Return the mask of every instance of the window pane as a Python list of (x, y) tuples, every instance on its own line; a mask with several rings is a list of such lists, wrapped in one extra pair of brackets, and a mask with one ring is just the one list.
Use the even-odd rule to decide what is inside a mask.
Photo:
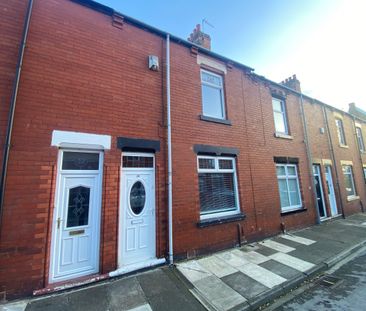
[(199, 168), (202, 169), (215, 169), (215, 159), (205, 158), (199, 158)]
[(286, 180), (282, 179), (279, 179), (278, 181), (280, 196), (281, 206), (282, 208), (290, 206), (289, 198), (288, 193), (287, 187)]
[(290, 179), (288, 180), (289, 190), (290, 200), (291, 206), (301, 205), (300, 204), (300, 196), (298, 190), (298, 186), (297, 179)]
[(351, 173), (351, 167), (348, 165), (343, 165), (342, 168), (344, 174), (349, 173)]
[(153, 157), (141, 156), (123, 156), (123, 167), (128, 168), (153, 168)]
[(97, 153), (91, 153), (71, 152), (64, 152), (63, 154), (63, 158), (62, 169), (65, 170), (98, 170), (99, 168), (99, 154)]
[(221, 77), (214, 75), (212, 75), (206, 72), (202, 71), (201, 74), (201, 78), (203, 82), (206, 82), (215, 85), (219, 87), (221, 87), (222, 83), (222, 81)]
[(221, 89), (214, 88), (203, 84), (202, 87), (203, 112), (204, 115), (213, 117), (220, 118), (222, 119), (224, 116), (223, 111), (223, 107)]
[(233, 162), (232, 160), (220, 159), (219, 162), (219, 169), (233, 169)]
[(282, 112), (282, 104), (281, 100), (275, 99), (273, 98), (272, 100), (273, 110), (278, 112)]
[(276, 166), (277, 177), (278, 176), (284, 176), (286, 175), (285, 168), (284, 166)]
[(344, 133), (343, 124), (342, 120), (338, 119), (336, 119), (337, 132), (338, 134), (339, 139), (339, 143), (344, 145), (346, 144), (345, 137)]
[(67, 218), (67, 227), (83, 226), (88, 225), (89, 204), (90, 198), (90, 188), (80, 186), (70, 189), (69, 192), (68, 213)]
[[(352, 196), (356, 194), (355, 191), (353, 182), (352, 178), (353, 179), (352, 173), (345, 173), (344, 176), (345, 185), (347, 196)], [(348, 165), (347, 167), (349, 167)]]
[(274, 112), (274, 114), (275, 128), (276, 132), (282, 133), (286, 133), (287, 132), (286, 130), (285, 121), (283, 113), (278, 112)]
[(235, 196), (234, 177), (233, 173), (199, 173), (199, 183), (200, 205), (201, 214), (213, 213), (233, 210), (237, 209)]
[(287, 166), (287, 169), (288, 175), (296, 176), (296, 171), (294, 166)]

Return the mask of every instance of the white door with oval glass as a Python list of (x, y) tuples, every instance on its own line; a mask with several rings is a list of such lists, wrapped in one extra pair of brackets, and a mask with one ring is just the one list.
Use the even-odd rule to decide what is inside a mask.
[(122, 161), (121, 196), (119, 236), (119, 254), (118, 263), (120, 268), (126, 266), (146, 262), (156, 258), (155, 223), (155, 181), (154, 156), (149, 154), (123, 154)]
[(54, 216), (52, 238), (50, 274), (50, 282), (55, 282), (62, 281), (95, 273), (99, 270), (100, 211), (101, 207), (101, 166), (103, 154), (98, 152), (88, 152), (60, 151), (60, 160), (59, 171), (57, 179), (56, 202)]

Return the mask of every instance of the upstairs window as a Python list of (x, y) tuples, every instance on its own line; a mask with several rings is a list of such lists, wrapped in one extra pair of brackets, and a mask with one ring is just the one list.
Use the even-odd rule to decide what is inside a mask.
[(239, 207), (236, 172), (235, 167), (235, 158), (203, 156), (198, 156), (198, 170), (199, 186), (200, 208), (201, 219), (216, 217), (239, 213)]
[(347, 198), (351, 198), (357, 195), (356, 194), (356, 193), (354, 181), (352, 169), (352, 166), (350, 165), (343, 165), (342, 168), (343, 173), (344, 177), (345, 186), (346, 188)]
[(275, 129), (276, 133), (278, 133), (288, 135), (289, 133), (286, 114), (285, 103), (283, 100), (276, 98), (273, 97), (272, 99), (273, 113), (274, 117)]
[(359, 148), (361, 152), (365, 152), (365, 147), (362, 134), (362, 131), (360, 127), (356, 127), (356, 134), (358, 142)]
[(201, 70), (201, 77), (202, 97), (203, 115), (206, 116), (215, 118), (220, 119), (225, 119), (225, 106), (224, 101), (223, 80), (222, 76), (213, 73), (205, 70)]
[(346, 144), (345, 134), (344, 132), (343, 121), (340, 119), (336, 119), (335, 122), (336, 124), (338, 137), (340, 145), (341, 145), (345, 146)]

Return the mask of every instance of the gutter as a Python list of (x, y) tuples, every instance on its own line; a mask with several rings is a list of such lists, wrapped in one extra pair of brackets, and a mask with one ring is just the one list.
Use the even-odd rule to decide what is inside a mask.
[[(4, 148), (2, 167), (0, 183), (0, 227), (1, 225), (5, 193), (7, 172), (9, 156), (10, 149), (15, 112), (17, 98), (19, 86), (20, 77), (22, 68), (24, 53), (27, 39), (31, 17), (33, 4), (33, 0), (29, 0), (25, 19), (23, 29), (21, 45), (20, 45), (18, 53), (18, 58), (16, 68), (16, 74), (15, 79), (13, 83), (13, 87), (11, 99), (10, 104), (8, 122), (6, 130), (6, 134)], [(0, 234), (1, 236), (1, 229)]]
[(170, 85), (170, 36), (168, 33), (166, 36), (166, 81), (167, 103), (167, 136), (168, 158), (168, 232), (169, 230), (168, 236), (169, 236), (168, 240), (169, 246), (169, 264), (173, 265), (173, 227), (172, 204), (172, 153), (171, 130), (171, 108)]
[(316, 192), (316, 189), (314, 180), (313, 171), (313, 162), (309, 140), (305, 113), (304, 108), (303, 97), (301, 93), (300, 94), (300, 108), (302, 120), (304, 131), (304, 139), (306, 150), (308, 161), (308, 165), (310, 180), (311, 181), (312, 193), (313, 200), (315, 204), (314, 205), (316, 209), (317, 220), (317, 224), (321, 224), (319, 208)]

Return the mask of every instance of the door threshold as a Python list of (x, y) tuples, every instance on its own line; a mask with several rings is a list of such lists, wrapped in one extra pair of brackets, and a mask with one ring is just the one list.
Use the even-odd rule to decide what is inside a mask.
[(334, 219), (342, 217), (342, 214), (338, 214), (336, 215), (323, 218), (320, 219), (321, 221), (322, 222), (330, 220), (334, 220)]
[(121, 267), (114, 271), (109, 272), (109, 277), (113, 277), (125, 274), (146, 268), (153, 267), (158, 265), (165, 264), (166, 260), (165, 258), (155, 258), (149, 260), (132, 264), (124, 266)]

